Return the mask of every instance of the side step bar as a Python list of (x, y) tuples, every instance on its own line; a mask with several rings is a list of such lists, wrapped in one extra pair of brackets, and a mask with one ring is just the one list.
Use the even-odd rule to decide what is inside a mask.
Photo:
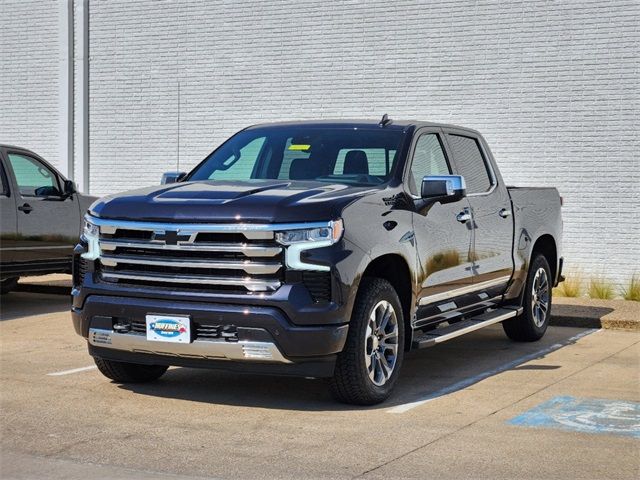
[(413, 341), (413, 348), (424, 348), (433, 346), (479, 329), (517, 316), (522, 313), (523, 309), (521, 306), (505, 306), (482, 314), (472, 318), (455, 323), (446, 327), (437, 328), (433, 330), (415, 337)]

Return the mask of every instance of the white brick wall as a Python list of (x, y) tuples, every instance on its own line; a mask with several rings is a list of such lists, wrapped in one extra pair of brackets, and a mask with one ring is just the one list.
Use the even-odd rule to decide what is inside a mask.
[[(640, 223), (639, 98), (640, 4), (639, 0), (527, 1), (435, 1), (378, 0), (333, 2), (318, 0), (280, 1), (111, 1), (90, 3), (91, 90), (91, 192), (99, 195), (158, 182), (162, 172), (176, 167), (177, 137), (177, 84), (180, 80), (182, 94), (180, 132), (181, 167), (187, 170), (233, 132), (247, 125), (261, 121), (338, 117), (379, 117), (386, 111), (393, 117), (449, 122), (480, 129), (488, 139), (506, 180), (513, 185), (557, 185), (565, 199), (565, 252), (569, 269), (581, 269), (585, 275), (602, 274), (621, 284), (640, 269)], [(48, 102), (31, 99), (25, 81), (11, 73), (11, 78), (3, 78), (2, 109), (22, 104), (40, 106)], [(8, 12), (15, 25), (25, 24), (21, 13), (43, 9), (11, 5)], [(27, 93), (20, 102), (6, 99), (16, 83)], [(11, 127), (12, 136), (20, 143), (32, 125)], [(43, 140), (42, 152), (54, 158), (57, 142)], [(30, 48), (12, 43), (22, 59)], [(47, 125), (33, 127), (37, 139)], [(3, 120), (0, 138), (4, 139), (7, 121)], [(3, 63), (7, 49), (3, 31)], [(28, 63), (42, 78), (43, 70)]]
[(56, 2), (14, 0), (0, 0), (0, 142), (29, 148), (42, 156), (59, 169), (65, 170), (64, 160), (59, 156), (58, 131), (59, 114), (58, 99), (58, 60), (59, 50), (58, 11)]

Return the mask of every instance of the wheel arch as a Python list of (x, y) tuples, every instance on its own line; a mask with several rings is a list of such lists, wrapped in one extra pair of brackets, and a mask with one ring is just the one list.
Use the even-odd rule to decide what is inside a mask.
[(401, 303), (405, 329), (405, 351), (410, 349), (412, 338), (411, 315), (412, 317), (412, 301), (414, 297), (412, 275), (410, 268), (405, 258), (398, 254), (386, 254), (376, 258), (369, 263), (363, 273), (362, 277), (375, 277), (384, 279), (390, 282), (396, 291)]
[(551, 269), (551, 274), (554, 284), (557, 280), (558, 266), (558, 255), (557, 246), (554, 237), (549, 234), (544, 234), (537, 238), (532, 248), (528, 266), (530, 267), (535, 255), (539, 253), (543, 255), (547, 260)]

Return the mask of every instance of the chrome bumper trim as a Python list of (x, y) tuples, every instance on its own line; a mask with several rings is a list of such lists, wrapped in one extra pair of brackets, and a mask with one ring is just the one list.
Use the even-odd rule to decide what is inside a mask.
[(281, 353), (274, 343), (267, 342), (255, 342), (249, 341), (229, 342), (222, 340), (203, 341), (198, 339), (189, 344), (148, 341), (144, 335), (136, 334), (120, 334), (111, 330), (90, 328), (88, 340), (91, 345), (110, 349), (141, 353), (190, 358), (221, 360), (281, 363), (291, 363)]

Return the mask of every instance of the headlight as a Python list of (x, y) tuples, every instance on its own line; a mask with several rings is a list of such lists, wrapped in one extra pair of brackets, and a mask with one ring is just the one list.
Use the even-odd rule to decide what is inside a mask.
[(84, 221), (83, 232), (82, 236), (86, 241), (88, 246), (87, 248), (87, 252), (82, 254), (82, 257), (88, 260), (95, 260), (100, 257), (99, 234), (99, 227), (88, 220), (86, 218)]
[(329, 222), (325, 225), (308, 228), (293, 229), (276, 232), (276, 240), (281, 244), (287, 246), (286, 253), (286, 263), (289, 268), (300, 270), (330, 271), (330, 266), (316, 265), (303, 262), (300, 255), (302, 251), (329, 246), (339, 241), (343, 234), (344, 228), (342, 219), (338, 220)]

